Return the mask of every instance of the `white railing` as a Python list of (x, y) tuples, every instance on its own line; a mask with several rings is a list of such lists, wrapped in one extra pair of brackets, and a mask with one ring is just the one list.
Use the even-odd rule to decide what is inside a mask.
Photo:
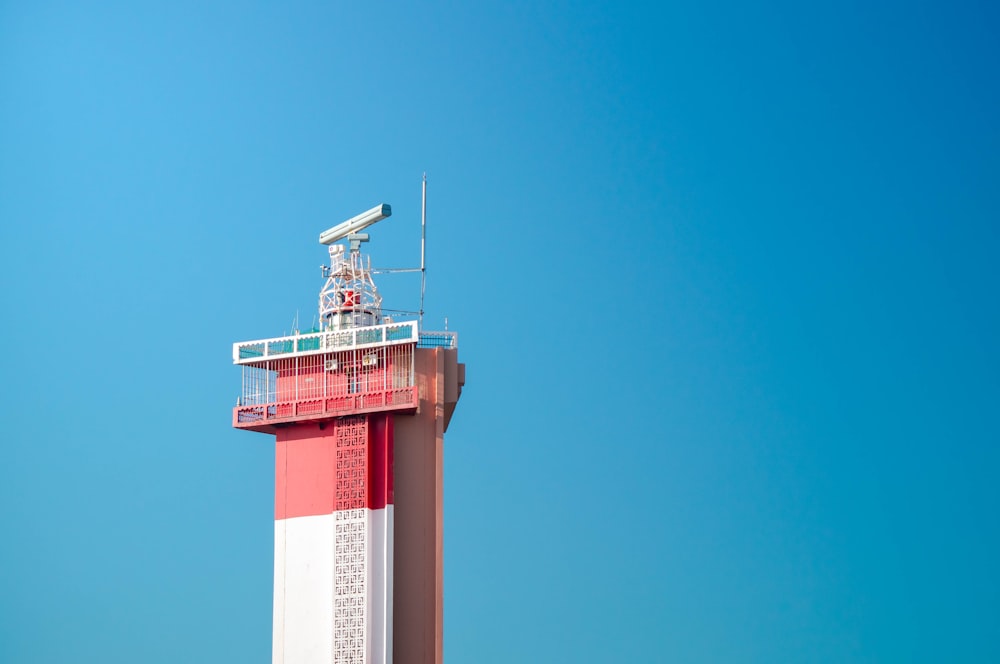
[[(336, 351), (412, 343), (424, 336), (418, 334), (418, 324), (415, 320), (341, 330), (330, 330), (322, 332), (234, 343), (233, 348), (233, 364), (251, 364), (278, 357), (294, 357)], [(437, 335), (443, 333), (431, 333)]]
[(419, 333), (418, 348), (457, 348), (458, 342), (458, 336), (457, 332), (451, 331), (422, 331)]

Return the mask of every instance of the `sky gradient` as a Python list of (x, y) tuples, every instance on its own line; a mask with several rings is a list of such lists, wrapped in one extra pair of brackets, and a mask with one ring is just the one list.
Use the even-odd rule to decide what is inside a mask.
[[(373, 262), (389, 267), (419, 263), (420, 175), (429, 179), (427, 329), (457, 329), (468, 381), (447, 436), (445, 459), (445, 659), (449, 662), (1000, 662), (1000, 460), (997, 406), (1000, 395), (1000, 131), (998, 9), (990, 3), (595, 3), (388, 3), (369, 8), (347, 3), (33, 3), (0, 1), (0, 271), (7, 380), (0, 382), (5, 454), (1, 465), (0, 662), (265, 662), (270, 661), (274, 456), (271, 438), (230, 429), (240, 372), (230, 364), (233, 341), (282, 335), (314, 318), (324, 256), (317, 233), (382, 201), (393, 205), (393, 217), (371, 230)], [(379, 283), (390, 308), (415, 308), (419, 281), (400, 275)]]

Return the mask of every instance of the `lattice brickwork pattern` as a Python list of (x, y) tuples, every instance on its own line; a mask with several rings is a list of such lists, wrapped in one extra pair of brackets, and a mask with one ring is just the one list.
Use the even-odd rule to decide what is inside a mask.
[(366, 504), (368, 428), (367, 417), (345, 417), (336, 423), (336, 484), (334, 596), (334, 664), (365, 664), (366, 636), (367, 516)]
[(337, 476), (336, 487), (335, 510), (351, 510), (366, 507), (367, 473), (367, 445), (368, 434), (367, 417), (344, 417), (336, 424), (336, 470)]
[(367, 510), (362, 508), (335, 512), (336, 544), (335, 560), (333, 664), (365, 664), (366, 640), (366, 590)]

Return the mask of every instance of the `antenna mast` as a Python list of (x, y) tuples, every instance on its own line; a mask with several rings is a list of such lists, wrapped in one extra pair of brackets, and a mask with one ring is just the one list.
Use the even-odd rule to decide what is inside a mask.
[(426, 236), (426, 212), (427, 190), (427, 176), (424, 172), (422, 182), (422, 214), (421, 261), (421, 288), (419, 314), (419, 326), (422, 330), (422, 323), (424, 312), (424, 302), (426, 282), (426, 267), (425, 258)]

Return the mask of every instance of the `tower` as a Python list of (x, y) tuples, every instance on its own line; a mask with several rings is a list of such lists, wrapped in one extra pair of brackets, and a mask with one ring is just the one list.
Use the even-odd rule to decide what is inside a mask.
[(369, 237), (361, 231), (392, 214), (389, 205), (380, 205), (323, 233), (319, 241), (329, 247), (329, 265), (323, 267), (324, 284), (319, 295), (319, 327), (309, 332), (233, 344), (233, 362), (242, 367), (242, 393), (233, 412), (233, 427), (275, 435), (275, 500), (273, 656), (274, 664), (351, 663), (437, 664), (442, 661), (443, 606), (442, 525), (442, 440), (464, 385), (465, 366), (457, 361), (457, 333), (425, 332), (417, 320), (394, 320), (383, 314), (369, 258), (359, 250)]

